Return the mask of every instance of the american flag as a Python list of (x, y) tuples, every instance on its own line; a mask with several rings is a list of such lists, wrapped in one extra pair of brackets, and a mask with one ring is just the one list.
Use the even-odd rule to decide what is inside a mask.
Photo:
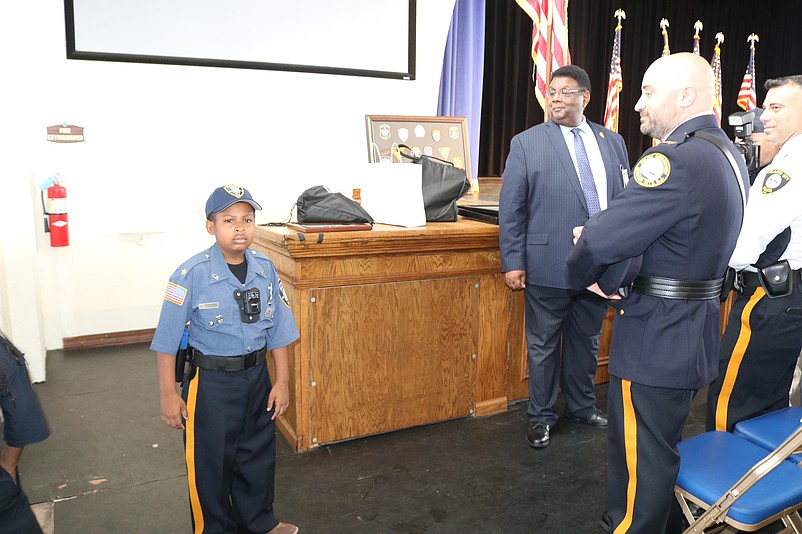
[(755, 43), (758, 39), (757, 35), (751, 34), (748, 39), (750, 43), (750, 58), (737, 98), (737, 104), (746, 111), (750, 111), (756, 108), (757, 99), (755, 87)]
[(187, 295), (187, 289), (184, 287), (174, 283), (175, 282), (168, 282), (167, 287), (165, 291), (164, 299), (179, 306), (183, 306), (183, 304)]
[(542, 108), (546, 111), (545, 100), (545, 95), (552, 72), (560, 67), (571, 64), (568, 42), (568, 33), (567, 12), (568, 0), (516, 0), (517, 4), (528, 14), (533, 21), (532, 44), (531, 52), (534, 63), (533, 79), (535, 83), (535, 95)]
[(613, 131), (618, 132), (619, 116), (619, 94), (622, 89), (621, 46), (621, 31), (622, 29), (621, 20), (626, 17), (624, 11), (620, 9), (615, 12), (615, 17), (619, 20), (614, 31), (614, 36), (608, 86), (604, 126)]
[(718, 122), (719, 126), (721, 125), (721, 119), (722, 115), (721, 108), (722, 94), (721, 71), (720, 46), (724, 40), (724, 34), (720, 32), (716, 34), (716, 43), (714, 50), (713, 58), (711, 60), (711, 67), (714, 73), (715, 89), (715, 97), (713, 110)]

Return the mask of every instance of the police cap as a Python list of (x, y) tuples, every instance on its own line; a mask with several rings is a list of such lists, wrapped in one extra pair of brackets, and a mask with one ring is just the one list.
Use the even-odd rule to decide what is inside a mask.
[(205, 209), (207, 219), (212, 213), (221, 212), (237, 202), (246, 202), (252, 206), (255, 210), (262, 210), (261, 206), (254, 200), (248, 190), (240, 186), (231, 184), (216, 188), (207, 201)]

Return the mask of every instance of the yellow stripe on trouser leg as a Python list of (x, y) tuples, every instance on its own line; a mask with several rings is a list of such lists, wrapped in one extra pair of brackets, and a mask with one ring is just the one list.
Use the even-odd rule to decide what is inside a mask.
[(766, 293), (762, 287), (758, 287), (745, 306), (741, 314), (741, 328), (729, 361), (716, 406), (716, 431), (727, 431), (727, 419), (729, 403), (742, 361), (749, 344), (751, 337), (750, 316), (754, 307)]
[(202, 510), (198, 495), (195, 473), (195, 430), (194, 426), (195, 418), (195, 411), (197, 403), (197, 391), (201, 369), (198, 368), (194, 378), (190, 381), (187, 398), (187, 409), (188, 415), (185, 426), (186, 438), (185, 453), (185, 457), (187, 468), (188, 482), (190, 502), (194, 524), (194, 534), (202, 534), (204, 529), (204, 524)]
[(614, 534), (621, 534), (626, 533), (633, 521), (635, 499), (637, 486), (637, 424), (634, 407), (631, 395), (631, 381), (621, 379), (622, 390), (624, 433), (624, 439), (628, 477), (626, 513), (622, 521), (615, 529)]

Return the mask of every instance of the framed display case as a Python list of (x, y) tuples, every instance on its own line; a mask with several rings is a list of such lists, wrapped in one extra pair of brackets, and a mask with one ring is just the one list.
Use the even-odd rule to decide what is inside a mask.
[(411, 160), (401, 157), (399, 145), (407, 145), (415, 156), (425, 155), (435, 157), (453, 163), (456, 167), (465, 169), (468, 178), (473, 184), (473, 177), (471, 173), (466, 122), (465, 117), (443, 117), (366, 115), (368, 158), (371, 163), (385, 162), (396, 163), (407, 163)]

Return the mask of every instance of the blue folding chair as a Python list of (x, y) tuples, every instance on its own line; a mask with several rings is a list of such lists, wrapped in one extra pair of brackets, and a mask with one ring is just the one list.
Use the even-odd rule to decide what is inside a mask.
[[(737, 423), (734, 429), (734, 433), (769, 451), (774, 450), (802, 423), (802, 407), (792, 406)], [(797, 453), (790, 456), (789, 460), (799, 465), (802, 461), (802, 454)]]
[[(798, 512), (802, 507), (802, 469), (786, 459), (802, 447), (802, 425), (797, 424), (796, 429), (771, 452), (739, 435), (723, 432), (707, 432), (682, 441), (678, 445), (681, 459), (675, 494), (690, 526), (684, 533), (721, 532), (753, 532), (781, 519), (785, 527), (781, 532), (802, 534), (802, 518)], [(694, 518), (690, 503), (694, 504), (704, 511), (698, 518)], [(717, 524), (713, 530), (704, 530)]]

